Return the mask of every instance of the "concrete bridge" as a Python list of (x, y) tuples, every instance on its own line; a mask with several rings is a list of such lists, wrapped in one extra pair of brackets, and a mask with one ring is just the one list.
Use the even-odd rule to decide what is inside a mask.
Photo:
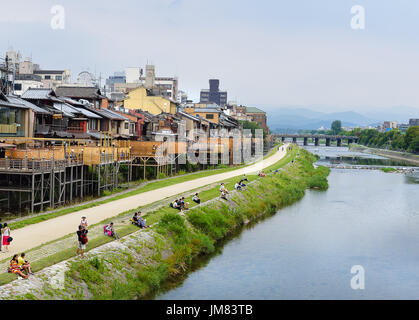
[(280, 139), (284, 142), (286, 138), (292, 138), (293, 143), (297, 143), (297, 139), (303, 139), (303, 143), (306, 147), (308, 144), (308, 139), (313, 139), (315, 147), (320, 145), (320, 139), (324, 139), (326, 147), (331, 145), (331, 141), (336, 141), (338, 147), (342, 146), (342, 141), (346, 140), (348, 145), (352, 143), (358, 143), (358, 136), (329, 135), (321, 134), (274, 134), (273, 136)]

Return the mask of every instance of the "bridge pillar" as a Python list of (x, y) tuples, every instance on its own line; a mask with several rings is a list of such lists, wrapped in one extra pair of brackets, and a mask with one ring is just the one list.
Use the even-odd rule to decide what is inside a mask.
[(304, 140), (303, 145), (306, 146), (308, 145), (308, 138), (306, 137), (304, 137)]
[(348, 145), (353, 143), (353, 139), (348, 139)]
[(316, 137), (315, 140), (315, 146), (319, 146), (319, 138)]
[(330, 138), (326, 138), (326, 146), (330, 146), (331, 139)]
[(294, 144), (297, 144), (297, 137), (293, 137), (292, 140)]
[(281, 141), (284, 142), (285, 141), (285, 137), (281, 137)]
[(341, 147), (342, 143), (342, 139), (341, 138), (337, 138), (337, 147)]

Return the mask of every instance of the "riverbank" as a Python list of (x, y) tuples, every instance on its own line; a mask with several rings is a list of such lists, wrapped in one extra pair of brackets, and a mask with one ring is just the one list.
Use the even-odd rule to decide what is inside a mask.
[[(285, 171), (258, 179), (243, 192), (234, 194), (228, 202), (223, 202), (216, 196), (218, 190), (213, 190), (215, 198), (204, 205), (193, 208), (183, 215), (172, 212), (167, 212), (161, 215), (157, 223), (153, 228), (135, 232), (118, 241), (113, 241), (90, 251), (88, 260), (71, 259), (52, 266), (40, 272), (30, 285), (23, 280), (16, 281), (0, 288), (1, 298), (72, 299), (138, 299), (158, 290), (163, 282), (187, 271), (193, 258), (199, 255), (212, 252), (217, 241), (241, 228), (246, 223), (275, 212), (280, 208), (301, 199), (307, 187), (322, 189), (327, 188), (327, 179), (328, 169), (323, 167), (314, 169), (312, 163), (316, 158), (304, 150), (300, 150), (300, 155)], [(24, 292), (18, 289), (20, 283), (26, 283)], [(274, 164), (270, 169), (276, 169)]]
[[(230, 170), (226, 172), (213, 174), (209, 172), (202, 176), (194, 179), (185, 177), (179, 177), (180, 183), (176, 178), (171, 180), (158, 182), (156, 183), (161, 187), (157, 188), (154, 182), (138, 190), (134, 190), (133, 194), (129, 193), (109, 199), (103, 203), (93, 205), (78, 211), (64, 214), (53, 218), (46, 216), (41, 217), (43, 221), (28, 225), (22, 228), (17, 229), (15, 224), (9, 225), (12, 231), (11, 236), (14, 238), (13, 243), (10, 247), (8, 252), (3, 254), (4, 258), (10, 257), (14, 254), (21, 253), (68, 235), (74, 233), (74, 226), (78, 226), (82, 216), (86, 216), (90, 226), (115, 217), (122, 213), (132, 212), (142, 207), (161, 200), (166, 197), (174, 197), (179, 194), (188, 193), (198, 188), (202, 188), (213, 183), (256, 172), (276, 163), (286, 155), (286, 151), (279, 147), (271, 156), (252, 164), (234, 170)], [(28, 223), (28, 220), (17, 222), (17, 224)]]
[(393, 159), (398, 160), (404, 161), (415, 165), (419, 165), (419, 156), (414, 154), (408, 153), (389, 150), (379, 149), (375, 148), (371, 148), (364, 146), (356, 144), (351, 144), (349, 147), (350, 150), (360, 152), (374, 154)]
[[(29, 225), (34, 224), (61, 216), (101, 205), (113, 201), (125, 198), (145, 192), (187, 181), (200, 178), (223, 173), (246, 167), (249, 164), (244, 164), (240, 165), (223, 167), (223, 165), (219, 165), (220, 168), (205, 170), (201, 170), (189, 173), (183, 173), (179, 172), (177, 175), (164, 178), (145, 181), (140, 180), (135, 182), (131, 182), (132, 187), (125, 190), (119, 188), (112, 191), (110, 195), (98, 197), (91, 200), (84, 201), (71, 205), (59, 207), (52, 210), (48, 210), (41, 212), (19, 216), (8, 215), (8, 224), (13, 223), (13, 228), (14, 230), (22, 228)], [(269, 153), (264, 156), (263, 159), (267, 159), (274, 154), (280, 144), (275, 144)]]

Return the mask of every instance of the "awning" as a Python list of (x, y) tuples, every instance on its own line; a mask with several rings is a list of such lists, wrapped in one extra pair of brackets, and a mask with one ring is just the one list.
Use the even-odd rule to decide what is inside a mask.
[(89, 138), (89, 134), (85, 133), (72, 133), (72, 137), (73, 135), (75, 139), (87, 139)]
[(94, 138), (99, 140), (101, 137), (100, 138), (100, 133), (98, 132), (88, 132), (88, 136), (89, 135)]
[(73, 136), (73, 134), (69, 133), (56, 131), (56, 132), (53, 133), (55, 137), (56, 136), (64, 138), (72, 138)]

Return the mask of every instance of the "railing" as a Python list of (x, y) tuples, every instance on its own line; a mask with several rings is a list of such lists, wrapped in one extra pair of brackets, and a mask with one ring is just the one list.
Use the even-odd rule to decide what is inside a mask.
[(64, 169), (68, 163), (68, 161), (62, 160), (40, 160), (18, 159), (9, 159), (0, 159), (0, 169), (5, 170), (11, 170), (34, 171), (50, 171), (54, 169)]
[(83, 133), (85, 132), (84, 128), (80, 127), (68, 127), (67, 130), (67, 132), (72, 133)]

